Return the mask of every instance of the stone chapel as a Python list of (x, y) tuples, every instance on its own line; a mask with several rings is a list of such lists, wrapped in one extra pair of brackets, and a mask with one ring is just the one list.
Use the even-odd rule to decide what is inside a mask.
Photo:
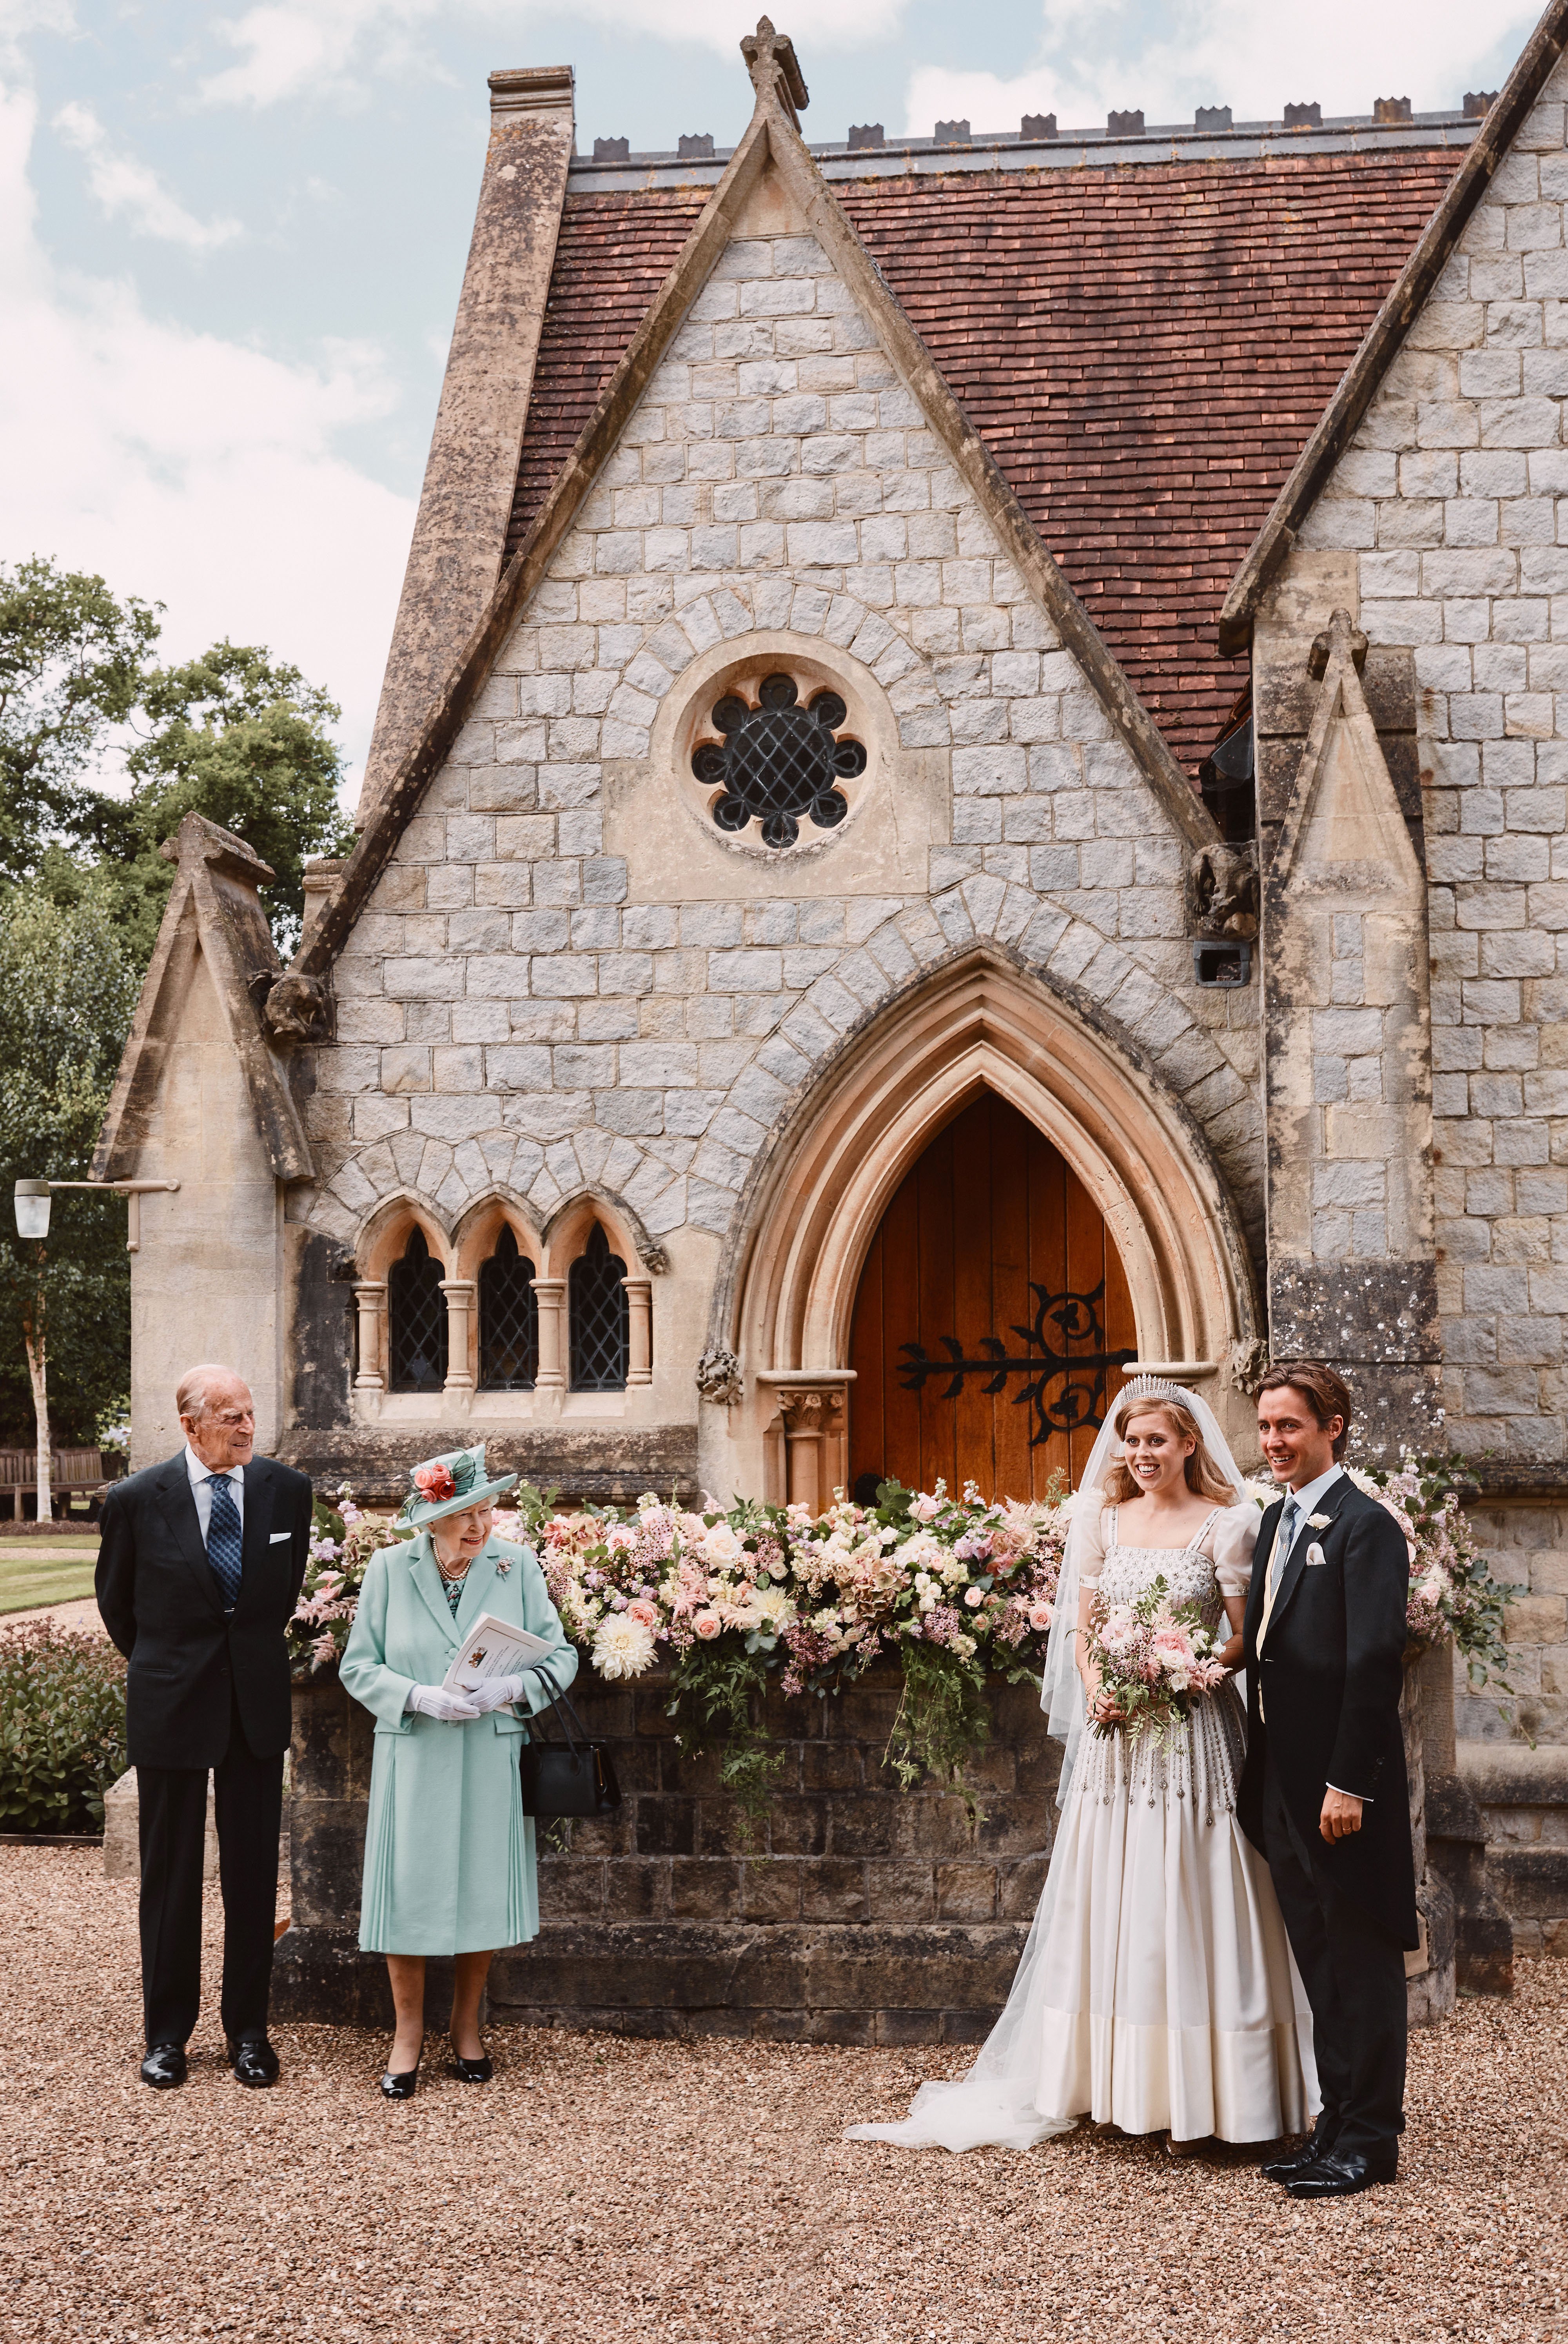
[(1363, 1454), (1457, 1449), (1474, 1458), (1502, 1575), (1528, 1588), (1512, 1612), (1518, 1713), (1462, 1699), (1458, 1730), (1498, 1839), (1514, 1845), (1514, 1923), (1568, 1940), (1559, 1798), (1568, 1797), (1568, 0), (1553, 0), (1505, 85), (1433, 116), (1383, 99), (1365, 116), (1235, 124), (1222, 106), (1171, 127), (1121, 115), (1093, 133), (1029, 116), (1017, 135), (811, 140), (801, 63), (765, 19), (742, 45), (755, 106), (737, 146), (577, 153), (570, 69), (497, 71), (476, 223), (350, 856), (311, 868), (300, 948), (281, 968), (260, 906), (269, 874), (245, 844), (192, 815), (165, 849), (177, 875), (96, 1158), (97, 1176), (178, 1180), (144, 1201), (134, 1274), (134, 1463), (170, 1451), (177, 1372), (217, 1342), (257, 1391), (260, 1446), (372, 1500), (400, 1492), (410, 1460), (475, 1438), (540, 1485), (601, 1501), (653, 1488), (822, 1502), (888, 1476), (1025, 1497), (1078, 1467), (1123, 1374), (1152, 1367), (1201, 1384), (1244, 1455), (1263, 1359), (1328, 1356), (1358, 1393)]

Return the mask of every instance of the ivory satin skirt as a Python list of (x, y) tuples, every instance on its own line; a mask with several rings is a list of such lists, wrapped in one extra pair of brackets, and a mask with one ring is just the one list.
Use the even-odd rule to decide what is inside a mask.
[(1229, 1684), (1203, 1702), (1165, 1749), (1150, 1738), (1084, 1736), (1067, 1794), (1046, 1888), (1007, 2006), (966, 2077), (922, 2086), (903, 2124), (852, 2127), (850, 2136), (958, 2150), (992, 2143), (1023, 2149), (1087, 2117), (1135, 2135), (1168, 2130), (1173, 2138), (1257, 2142), (1304, 2130), (1320, 2106), (1309, 2012), (1266, 1864), (1242, 1834), (1234, 1809), (1246, 1733), (1239, 1701)]

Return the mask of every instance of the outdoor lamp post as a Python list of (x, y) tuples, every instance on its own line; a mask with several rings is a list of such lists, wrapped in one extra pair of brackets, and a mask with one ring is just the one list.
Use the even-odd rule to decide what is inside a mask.
[[(52, 1520), (51, 1450), (48, 1419), (46, 1373), (45, 1261), (44, 1243), (49, 1229), (53, 1190), (60, 1188), (110, 1190), (127, 1198), (127, 1251), (138, 1252), (140, 1245), (139, 1198), (143, 1193), (178, 1191), (180, 1182), (169, 1179), (114, 1181), (74, 1180), (54, 1181), (33, 1177), (18, 1177), (15, 1184), (15, 1213), (19, 1238), (38, 1244), (37, 1283), (31, 1316), (24, 1318), (24, 1338), (35, 1404), (36, 1437), (36, 1521)], [(15, 1501), (20, 1513), (20, 1491)]]

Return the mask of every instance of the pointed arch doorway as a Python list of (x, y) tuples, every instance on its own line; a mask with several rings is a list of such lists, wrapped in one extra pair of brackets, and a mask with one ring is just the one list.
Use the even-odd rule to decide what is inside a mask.
[(911, 1167), (885, 1210), (861, 1271), (851, 1327), (850, 1471), (852, 1489), (864, 1502), (884, 1477), (928, 1490), (939, 1475), (956, 1493), (972, 1478), (985, 1497), (1038, 1497), (1059, 1469), (1077, 1485), (1107, 1409), (1138, 1351), (1132, 1301), (1123, 1265), (1102, 1215), (1062, 1155), (1016, 1107), (987, 1089), (957, 1112)]

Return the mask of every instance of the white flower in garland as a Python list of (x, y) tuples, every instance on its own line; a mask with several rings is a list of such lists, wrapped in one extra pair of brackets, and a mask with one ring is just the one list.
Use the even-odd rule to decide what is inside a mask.
[(592, 1653), (592, 1667), (607, 1681), (632, 1677), (644, 1673), (652, 1664), (655, 1655), (655, 1639), (649, 1626), (628, 1612), (609, 1613), (600, 1621), (594, 1633)]

